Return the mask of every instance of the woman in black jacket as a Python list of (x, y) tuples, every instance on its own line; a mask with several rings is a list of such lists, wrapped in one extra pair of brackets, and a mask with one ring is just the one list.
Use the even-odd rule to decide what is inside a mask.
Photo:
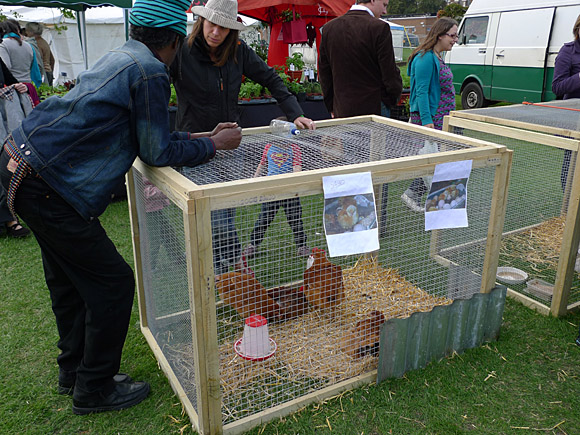
[(194, 132), (210, 131), (220, 122), (239, 122), (238, 97), (243, 75), (268, 88), (288, 120), (292, 121), (300, 128), (315, 129), (314, 122), (304, 116), (295, 96), (290, 93), (275, 70), (267, 65), (255, 52), (239, 39), (239, 31), (245, 26), (237, 20), (237, 0), (209, 0), (205, 6), (194, 6), (191, 11), (199, 15), (192, 32), (187, 38), (180, 55), (170, 68), (178, 99), (176, 130)]
[[(221, 122), (238, 122), (240, 117), (238, 106), (238, 97), (243, 75), (268, 88), (288, 120), (293, 121), (300, 129), (316, 129), (312, 120), (303, 116), (303, 112), (295, 96), (290, 93), (275, 70), (267, 65), (252, 49), (239, 39), (239, 31), (244, 29), (244, 25), (237, 21), (237, 0), (208, 0), (205, 6), (194, 6), (191, 11), (199, 16), (191, 33), (187, 38), (178, 56), (171, 67), (171, 74), (176, 91), (178, 103), (175, 130), (195, 133), (211, 131)], [(241, 249), (235, 226), (235, 209), (230, 209), (212, 211), (212, 232), (214, 247), (214, 266), (216, 274), (226, 272), (230, 266), (237, 262), (241, 253)]]

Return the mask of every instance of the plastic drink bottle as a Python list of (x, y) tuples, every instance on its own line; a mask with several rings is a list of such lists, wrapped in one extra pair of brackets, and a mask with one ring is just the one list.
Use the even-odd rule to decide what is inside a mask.
[(285, 137), (290, 137), (301, 134), (299, 130), (294, 123), (281, 120), (275, 119), (270, 122), (270, 130), (272, 134)]

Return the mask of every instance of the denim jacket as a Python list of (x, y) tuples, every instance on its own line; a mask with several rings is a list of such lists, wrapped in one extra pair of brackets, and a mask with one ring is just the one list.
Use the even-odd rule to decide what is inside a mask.
[(167, 67), (143, 44), (134, 40), (130, 40), (121, 47), (106, 54), (90, 69), (79, 75), (75, 87), (63, 97), (51, 97), (35, 108), (32, 112), (12, 134), (21, 155), (44, 180), (87, 220), (100, 215), (110, 202), (111, 194), (121, 182), (137, 156), (150, 166), (193, 166), (207, 161), (215, 155), (215, 146), (210, 138), (190, 140), (187, 132), (169, 132), (168, 106), (170, 91)]

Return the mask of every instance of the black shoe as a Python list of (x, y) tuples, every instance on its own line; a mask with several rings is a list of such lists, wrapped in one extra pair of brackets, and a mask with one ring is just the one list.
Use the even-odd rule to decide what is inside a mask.
[(76, 378), (76, 371), (69, 371), (62, 369), (59, 370), (58, 387), (57, 392), (61, 395), (72, 395), (74, 389)]
[(74, 414), (80, 415), (125, 409), (136, 405), (142, 401), (148, 396), (150, 389), (150, 385), (146, 382), (125, 382), (123, 383), (116, 383), (115, 388), (112, 393), (105, 397), (101, 396), (85, 402), (73, 399), (73, 404), (72, 409)]
[[(59, 395), (72, 395), (74, 388), (76, 380), (76, 371), (67, 371), (60, 368), (59, 375), (58, 387), (57, 391)], [(123, 373), (119, 373), (113, 378), (116, 383), (128, 383), (132, 382), (132, 378), (128, 375)]]
[(17, 222), (12, 225), (8, 226), (6, 226), (6, 231), (7, 235), (13, 238), (22, 238), (26, 237), (30, 234), (30, 230), (24, 227), (18, 222)]

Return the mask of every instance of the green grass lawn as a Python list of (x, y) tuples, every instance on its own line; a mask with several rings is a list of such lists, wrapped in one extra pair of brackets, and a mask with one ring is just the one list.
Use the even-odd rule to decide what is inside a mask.
[[(518, 434), (539, 433), (580, 434), (580, 349), (573, 342), (578, 332), (579, 313), (557, 319), (540, 315), (508, 299), (499, 341), (430, 364), (424, 369), (409, 372), (404, 377), (350, 391), (321, 404), (312, 405), (292, 415), (254, 429), (250, 434), (456, 434), (470, 432), (488, 434)], [(17, 240), (0, 237), (0, 345), (2, 366), (0, 380), (0, 434), (162, 434), (193, 433), (179, 401), (172, 391), (140, 331), (136, 300), (121, 369), (152, 384), (151, 396), (138, 406), (124, 411), (86, 416), (72, 415), (70, 397), (56, 395), (57, 365), (57, 333), (43, 274), (39, 249), (34, 239)], [(111, 205), (101, 219), (110, 236), (129, 263), (133, 263), (127, 203), (123, 201)]]

